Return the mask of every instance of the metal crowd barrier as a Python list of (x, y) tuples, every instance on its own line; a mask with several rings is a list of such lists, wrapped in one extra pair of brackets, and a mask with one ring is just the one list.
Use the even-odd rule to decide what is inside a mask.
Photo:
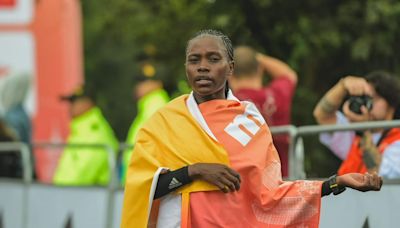
[(378, 121), (357, 123), (353, 123), (338, 125), (316, 125), (304, 126), (296, 127), (292, 125), (288, 125), (276, 127), (270, 127), (272, 134), (288, 134), (289, 138), (289, 179), (306, 179), (306, 174), (304, 168), (304, 153), (303, 136), (309, 135), (313, 135), (322, 133), (327, 132), (344, 131), (355, 130), (362, 130), (375, 129), (380, 128), (387, 129), (395, 127), (400, 127), (400, 120), (393, 120), (389, 121)]
[[(119, 183), (117, 173), (117, 163), (116, 159), (117, 155), (112, 147), (108, 145), (104, 144), (75, 144), (55, 143), (43, 142), (33, 143), (33, 148), (52, 148), (79, 147), (102, 148), (107, 152), (108, 156), (108, 164), (110, 172), (110, 181), (107, 187), (109, 192), (108, 197), (108, 201), (107, 205), (113, 205), (114, 201), (113, 193), (118, 189)], [(112, 207), (108, 206), (107, 209), (108, 210), (105, 228), (111, 227), (113, 214)]]
[(24, 187), (22, 194), (22, 208), (21, 212), (22, 216), (22, 226), (25, 227), (27, 226), (27, 221), (28, 209), (27, 205), (28, 199), (27, 201), (28, 196), (27, 195), (28, 187), (32, 180), (32, 166), (30, 152), (29, 148), (25, 143), (15, 142), (1, 142), (0, 145), (0, 153), (5, 152), (12, 152), (19, 153), (21, 154), (22, 164), (23, 179)]
[(288, 168), (289, 174), (288, 179), (301, 179), (305, 178), (304, 165), (304, 151), (303, 147), (302, 140), (297, 137), (298, 131), (296, 127), (292, 125), (285, 125), (281, 126), (276, 126), (270, 127), (271, 133), (274, 135), (284, 134), (288, 135), (289, 139), (289, 145), (288, 154), (289, 158), (288, 161), (289, 163)]
[[(385, 129), (400, 126), (400, 120), (395, 120), (391, 121), (380, 121), (357, 123), (351, 123), (344, 125), (316, 125), (296, 127), (292, 125), (276, 126), (270, 128), (272, 134), (287, 134), (289, 137), (289, 179), (301, 179), (306, 177), (304, 169), (304, 149), (302, 141), (302, 136), (329, 132), (355, 130), (362, 130), (379, 128), (383, 128)], [(109, 157), (109, 166), (113, 172), (110, 185), (111, 187), (118, 186), (116, 172), (116, 157), (112, 148), (106, 145), (96, 144), (72, 144), (52, 143), (40, 142), (33, 145), (35, 147), (63, 147), (67, 146), (78, 147), (104, 147), (108, 153)], [(3, 150), (16, 149), (21, 151), (24, 167), (24, 180), (29, 182), (31, 177), (32, 169), (30, 161), (29, 147), (22, 143), (1, 143)], [(133, 145), (121, 143), (119, 148), (119, 152), (131, 147), (132, 149)], [(118, 158), (121, 158), (122, 153), (118, 153)]]
[(109, 187), (112, 187), (116, 185), (118, 181), (117, 179), (116, 172), (116, 154), (114, 150), (111, 146), (104, 144), (74, 144), (59, 143), (43, 142), (36, 142), (38, 143), (33, 143), (33, 148), (54, 148), (77, 147), (81, 148), (83, 147), (98, 148), (103, 149), (107, 152), (108, 156), (108, 161), (109, 169), (111, 170)]
[(30, 152), (28, 145), (24, 143), (18, 142), (1, 142), (0, 145), (0, 153), (5, 152), (12, 152), (19, 153), (21, 154), (22, 164), (23, 179), (25, 183), (30, 183), (32, 180), (32, 166)]
[[(22, 199), (21, 207), (18, 211), (22, 214), (19, 223), (24, 228), (29, 227), (28, 220), (30, 196), (33, 187), (40, 188), (40, 186), (44, 186), (44, 188), (50, 188), (51, 185), (32, 183), (32, 177), (33, 169), (31, 161), (29, 146), (27, 144), (18, 142), (2, 142), (0, 145), (0, 153), (5, 151), (10, 152), (21, 153), (21, 155), (23, 166), (23, 176), (22, 180), (7, 180), (3, 183), (5, 187), (8, 183), (11, 190), (12, 189), (21, 190), (18, 183), (24, 183), (21, 195)], [(113, 214), (114, 194), (120, 187), (116, 171), (116, 157), (117, 155), (110, 146), (102, 144), (73, 144), (57, 143), (39, 142), (32, 144), (32, 148), (47, 148), (82, 147), (102, 148), (108, 153), (108, 164), (110, 171), (110, 181), (107, 187), (106, 218), (104, 227), (107, 228), (112, 227), (113, 219), (116, 216)], [(74, 189), (85, 188), (80, 186), (75, 186)], [(2, 227), (2, 222), (0, 218), (0, 227)], [(58, 186), (53, 186), (56, 188), (61, 188)]]

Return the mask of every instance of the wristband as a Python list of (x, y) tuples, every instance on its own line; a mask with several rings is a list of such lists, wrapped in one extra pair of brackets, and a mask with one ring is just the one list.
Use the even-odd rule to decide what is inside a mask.
[(328, 179), (329, 183), (329, 187), (332, 191), (334, 195), (337, 195), (341, 193), (346, 190), (346, 187), (340, 186), (337, 184), (337, 176), (336, 174), (332, 176)]

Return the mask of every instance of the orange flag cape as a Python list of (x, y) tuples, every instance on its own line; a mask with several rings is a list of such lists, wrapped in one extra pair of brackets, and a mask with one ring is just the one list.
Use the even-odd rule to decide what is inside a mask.
[(205, 163), (220, 163), (229, 166), (240, 173), (242, 182), (240, 190), (233, 193), (224, 194), (214, 186), (202, 181), (197, 180), (171, 194), (182, 197), (181, 214), (181, 227), (210, 227), (214, 226), (231, 227), (318, 227), (321, 195), (321, 181), (305, 181), (283, 182), (281, 178), (279, 157), (273, 145), (270, 132), (265, 122), (253, 104), (249, 102), (240, 102), (231, 95), (225, 100), (213, 100), (197, 105), (192, 95), (185, 95), (177, 98), (155, 113), (139, 132), (128, 170), (128, 175), (125, 188), (121, 227), (147, 227), (155, 224), (151, 221), (157, 216), (156, 206), (157, 202), (153, 201), (154, 193), (160, 171), (165, 168), (172, 170), (178, 169), (184, 166), (200, 162)]

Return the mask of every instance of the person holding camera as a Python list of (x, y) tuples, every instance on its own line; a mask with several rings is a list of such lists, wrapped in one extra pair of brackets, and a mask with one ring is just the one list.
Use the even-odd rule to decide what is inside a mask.
[[(400, 85), (398, 79), (386, 72), (373, 72), (364, 77), (348, 76), (343, 78), (324, 95), (315, 108), (313, 113), (316, 120), (319, 124), (347, 124), (353, 122), (378, 121), (398, 119), (400, 116), (399, 104), (400, 106)], [(389, 179), (400, 178), (400, 128), (394, 128), (390, 129), (372, 129), (361, 132), (351, 131), (343, 131), (331, 133), (324, 133), (320, 135), (320, 141), (326, 146), (343, 161), (338, 171), (339, 176), (346, 173), (357, 172), (361, 173), (370, 172), (376, 172), (383, 177)]]

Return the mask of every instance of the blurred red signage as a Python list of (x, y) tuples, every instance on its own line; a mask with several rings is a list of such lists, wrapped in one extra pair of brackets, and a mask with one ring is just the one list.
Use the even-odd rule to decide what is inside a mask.
[(18, 0), (0, 0), (0, 8), (8, 8), (15, 7), (16, 5), (16, 1)]
[(4, 76), (8, 75), (9, 71), (8, 67), (0, 66), (0, 78)]

